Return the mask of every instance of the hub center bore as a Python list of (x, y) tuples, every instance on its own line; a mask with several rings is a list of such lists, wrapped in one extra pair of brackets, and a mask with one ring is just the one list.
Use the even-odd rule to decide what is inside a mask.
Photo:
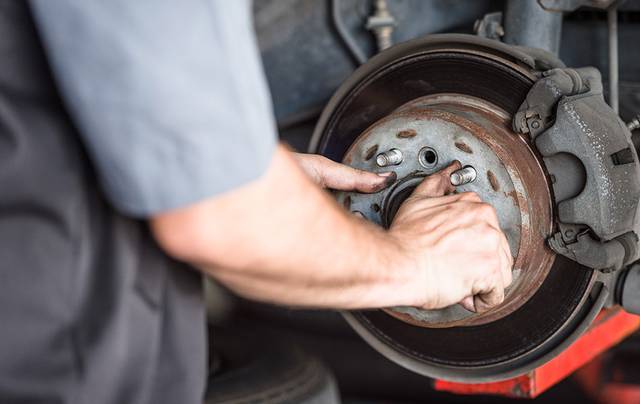
[(384, 311), (404, 322), (423, 327), (444, 327), (477, 325), (497, 320), (515, 311), (533, 295), (545, 278), (553, 262), (554, 256), (546, 246), (544, 241), (552, 229), (551, 199), (548, 185), (540, 178), (546, 178), (543, 170), (526, 139), (511, 131), (508, 114), (492, 104), (472, 97), (455, 94), (440, 94), (416, 99), (402, 106), (374, 124), (359, 136), (347, 152), (342, 162), (355, 167), (376, 172), (395, 171), (399, 180), (391, 187), (376, 194), (338, 193), (337, 198), (347, 208), (361, 213), (370, 220), (388, 228), (399, 207), (425, 177), (445, 167), (456, 159), (464, 165), (472, 165), (477, 171), (477, 179), (473, 182), (456, 187), (457, 192), (473, 191), (496, 209), (501, 227), (507, 237), (514, 258), (513, 283), (506, 291), (505, 301), (499, 306), (483, 314), (472, 313), (457, 305), (438, 310), (423, 310), (411, 307), (395, 307)]
[(415, 189), (426, 176), (422, 173), (417, 173), (403, 178), (394, 184), (389, 191), (388, 194), (383, 203), (382, 218), (382, 225), (386, 228), (390, 227), (391, 223), (402, 203), (412, 194)]

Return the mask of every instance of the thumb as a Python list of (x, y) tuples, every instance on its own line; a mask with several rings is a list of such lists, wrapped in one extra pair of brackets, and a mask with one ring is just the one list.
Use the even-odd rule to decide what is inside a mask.
[(460, 161), (455, 160), (442, 170), (426, 177), (413, 192), (412, 196), (431, 197), (438, 197), (453, 193), (455, 188), (450, 181), (450, 177), (453, 172), (462, 168)]

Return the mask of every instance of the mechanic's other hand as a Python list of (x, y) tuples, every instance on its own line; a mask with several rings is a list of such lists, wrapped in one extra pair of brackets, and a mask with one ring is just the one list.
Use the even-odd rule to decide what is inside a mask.
[(428, 309), (437, 309), (460, 303), (468, 310), (482, 312), (501, 303), (504, 298), (504, 288), (511, 283), (513, 261), (506, 238), (500, 229), (495, 210), (479, 198), (476, 193), (446, 194), (454, 192), (449, 179), (451, 173), (462, 166), (456, 162), (440, 172), (427, 177), (401, 206), (394, 219), (389, 232), (403, 250), (401, 265), (408, 270), (411, 285), (407, 289), (413, 301), (412, 305)]
[(393, 183), (397, 178), (395, 172), (389, 172), (378, 174), (357, 169), (351, 167), (340, 163), (335, 162), (323, 156), (314, 154), (292, 153), (306, 174), (321, 187), (345, 191), (355, 191), (365, 193), (374, 193), (380, 191)]

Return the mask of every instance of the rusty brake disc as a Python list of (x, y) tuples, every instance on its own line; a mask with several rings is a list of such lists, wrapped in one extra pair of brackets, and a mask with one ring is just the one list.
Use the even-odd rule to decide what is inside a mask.
[[(337, 198), (347, 209), (359, 211), (370, 220), (384, 226), (389, 224), (397, 208), (424, 176), (442, 168), (455, 159), (475, 167), (478, 174), (476, 180), (457, 189), (475, 191), (495, 206), (515, 259), (514, 281), (502, 306), (483, 314), (470, 313), (459, 306), (433, 311), (403, 307), (345, 313), (346, 319), (367, 342), (388, 358), (418, 373), (443, 379), (473, 382), (502, 379), (524, 373), (557, 354), (586, 327), (602, 305), (605, 297), (593, 271), (552, 253), (544, 243), (554, 228), (550, 180), (528, 138), (514, 133), (509, 123), (536, 79), (536, 63), (528, 55), (506, 45), (466, 35), (435, 35), (401, 44), (381, 53), (357, 70), (338, 90), (325, 109), (315, 130), (310, 150), (360, 168), (376, 171), (397, 171), (398, 182), (385, 191), (372, 195), (338, 193)], [(375, 161), (378, 154), (393, 149), (400, 150), (402, 164), (380, 168)]]
[(383, 150), (396, 150), (403, 160), (385, 169), (395, 171), (400, 179), (393, 187), (376, 194), (338, 193), (336, 198), (347, 208), (360, 212), (371, 221), (387, 227), (401, 203), (424, 177), (443, 168), (455, 160), (474, 167), (479, 174), (473, 182), (457, 187), (457, 192), (474, 191), (498, 210), (500, 223), (508, 239), (515, 262), (512, 285), (507, 289), (504, 303), (495, 309), (481, 314), (472, 313), (457, 305), (440, 310), (422, 310), (410, 307), (399, 307), (387, 310), (389, 314), (409, 323), (426, 327), (446, 327), (484, 324), (506, 316), (526, 302), (543, 282), (553, 262), (554, 255), (545, 245), (546, 238), (552, 234), (551, 199), (545, 174), (526, 138), (512, 132), (508, 114), (503, 110), (483, 100), (459, 94), (435, 94), (415, 99), (405, 104), (371, 126), (355, 140), (343, 158), (344, 163), (369, 171), (381, 171), (374, 157)]

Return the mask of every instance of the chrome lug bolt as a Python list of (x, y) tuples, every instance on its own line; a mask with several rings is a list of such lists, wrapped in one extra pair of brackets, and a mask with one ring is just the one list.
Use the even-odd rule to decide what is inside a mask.
[(471, 166), (467, 166), (463, 168), (452, 173), (450, 177), (450, 181), (452, 185), (457, 186), (467, 184), (472, 182), (476, 179), (477, 173), (475, 169)]
[(379, 154), (376, 157), (376, 163), (379, 167), (383, 167), (393, 165), (397, 165), (403, 162), (403, 153), (399, 150), (394, 148)]

